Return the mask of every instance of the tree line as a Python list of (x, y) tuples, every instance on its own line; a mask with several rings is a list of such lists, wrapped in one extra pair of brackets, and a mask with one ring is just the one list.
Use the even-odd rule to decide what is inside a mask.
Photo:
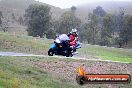
[(34, 36), (38, 36), (43, 37), (43, 35), (46, 35), (47, 38), (55, 38), (55, 35), (59, 34), (66, 33), (70, 32), (72, 28), (77, 28), (79, 33), (81, 42), (86, 42), (90, 44), (96, 44), (104, 46), (112, 46), (119, 45), (119, 47), (122, 47), (124, 45), (128, 45), (128, 43), (132, 41), (132, 15), (126, 14), (125, 15), (125, 11), (122, 9), (120, 9), (118, 14), (111, 14), (106, 12), (103, 8), (99, 6), (94, 9), (93, 12), (88, 14), (88, 18), (86, 23), (82, 22), (82, 20), (77, 17), (76, 14), (76, 9), (78, 9), (74, 6), (72, 6), (70, 11), (68, 11), (64, 12), (58, 20), (55, 20), (51, 18), (50, 7), (41, 5), (30, 5), (26, 12), (25, 16), (28, 24), (28, 34)]
[(125, 15), (125, 11), (122, 8), (120, 9), (118, 14), (112, 14), (108, 13), (104, 10), (103, 9), (102, 7), (98, 6), (99, 7), (95, 7), (97, 8), (93, 10), (93, 13), (91, 13), (87, 16), (89, 16), (88, 22), (87, 20), (87, 23), (86, 23), (81, 26), (81, 30), (84, 30), (82, 31), (81, 31), (81, 35), (83, 39), (81, 40), (84, 40), (91, 44), (96, 44), (104, 46), (112, 46), (119, 45), (119, 47), (126, 46), (129, 44), (131, 44), (132, 38), (132, 15), (126, 14)]
[[(132, 42), (132, 15), (126, 14), (124, 10), (125, 9), (120, 8), (118, 13), (116, 14), (112, 13), (114, 14), (107, 13), (103, 8), (99, 6), (94, 9), (93, 12), (88, 14), (88, 18), (85, 23), (80, 19), (76, 16), (76, 9), (78, 9), (74, 6), (71, 7), (70, 11), (67, 11), (62, 14), (59, 18), (58, 20), (53, 19), (52, 17), (52, 13), (50, 12), (51, 8), (50, 7), (46, 5), (42, 5), (34, 4), (35, 5), (31, 5), (26, 9), (25, 14), (25, 23), (28, 27), (27, 29), (28, 35), (33, 36), (35, 37), (40, 36), (41, 38), (45, 36), (50, 39), (55, 38), (57, 34), (67, 33), (71, 31), (72, 28), (77, 28), (80, 36), (80, 41), (83, 42), (91, 44), (95, 44), (105, 46), (113, 46), (117, 45), (120, 47), (126, 46), (131, 44)], [(0, 26), (2, 23), (1, 21), (2, 17), (2, 13), (0, 13)]]

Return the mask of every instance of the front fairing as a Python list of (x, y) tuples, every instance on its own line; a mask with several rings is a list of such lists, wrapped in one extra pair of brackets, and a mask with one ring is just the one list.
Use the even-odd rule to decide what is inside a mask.
[(55, 44), (52, 44), (50, 47), (50, 48), (55, 49), (57, 48)]

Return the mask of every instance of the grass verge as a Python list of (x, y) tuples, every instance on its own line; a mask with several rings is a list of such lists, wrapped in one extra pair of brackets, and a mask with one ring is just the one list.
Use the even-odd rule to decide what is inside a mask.
[(128, 84), (90, 84), (82, 86), (77, 85), (75, 78), (76, 73), (75, 72), (76, 68), (83, 63), (84, 63), (88, 71), (88, 73), (97, 73), (95, 74), (102, 73), (114, 73), (118, 74), (125, 73), (131, 74), (131, 64), (112, 63), (104, 62), (92, 61), (76, 60), (72, 60), (68, 58), (47, 57), (46, 57), (0, 57), (0, 88), (109, 88), (107, 87), (115, 88), (130, 88), (132, 87), (132, 83)]
[[(34, 60), (38, 60), (38, 58), (36, 57), (0, 57), (0, 88), (77, 88), (77, 86), (75, 86), (70, 83), (64, 82), (60, 80), (64, 80), (63, 79), (62, 77), (61, 79), (53, 76), (43, 69), (39, 68), (35, 66), (34, 65), (32, 62)], [(48, 60), (47, 57), (45, 60)], [(40, 58), (42, 59), (44, 60), (44, 58)]]
[(53, 41), (51, 40), (45, 39), (35, 38), (28, 36), (20, 36), (12, 35), (8, 33), (0, 32), (0, 51), (4, 51), (19, 52), (27, 53), (40, 54), (47, 54), (48, 49), (50, 45)]
[[(47, 52), (49, 48), (51, 43), (53, 43), (53, 40), (44, 39), (29, 37), (31, 36), (24, 36), (12, 35), (8, 33), (0, 32), (0, 51), (5, 51), (18, 52), (23, 53), (40, 54), (47, 55)], [(82, 47), (82, 48), (78, 50), (80, 54), (84, 55), (89, 57), (90, 54), (92, 57), (99, 58), (106, 60), (118, 61), (123, 62), (128, 62), (132, 63), (132, 50), (130, 49), (124, 49), (114, 48), (106, 47), (91, 45), (84, 45), (84, 47)]]
[(100, 58), (106, 60), (118, 61), (123, 62), (128, 62), (132, 63), (132, 50), (130, 49), (122, 49), (116, 48), (106, 47), (91, 45), (86, 45), (86, 46), (80, 49), (79, 52), (87, 55), (88, 54), (93, 56), (97, 58)]

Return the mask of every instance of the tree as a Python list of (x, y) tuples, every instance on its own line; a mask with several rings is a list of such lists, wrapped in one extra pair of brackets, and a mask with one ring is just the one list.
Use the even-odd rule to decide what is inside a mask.
[(104, 17), (106, 14), (105, 10), (102, 10), (104, 9), (100, 6), (97, 6), (99, 7), (95, 7), (97, 8), (93, 10), (93, 14), (95, 14), (97, 16)]
[(96, 44), (97, 41), (96, 40), (98, 32), (97, 23), (97, 16), (94, 14), (89, 14), (89, 27), (91, 31), (90, 30), (91, 34), (92, 44)]
[(81, 30), (79, 34), (81, 39), (80, 38), (81, 42), (86, 41), (87, 41), (88, 44), (92, 43), (92, 32), (91, 34), (92, 31), (90, 27), (90, 24), (88, 23), (86, 23), (81, 26)]
[[(107, 25), (105, 25), (105, 28), (104, 27), (104, 18), (107, 14), (104, 9), (100, 6), (97, 6), (96, 9), (93, 10), (93, 16), (91, 20), (94, 21), (95, 26), (94, 24), (95, 27), (96, 25), (96, 29), (93, 30), (97, 31), (95, 36), (96, 38), (96, 44), (100, 44), (101, 43), (104, 36), (104, 35), (101, 34), (104, 32), (104, 30), (103, 29), (106, 29)], [(95, 40), (93, 37), (94, 41), (95, 41)], [(106, 32), (107, 31), (105, 31), (105, 32)], [(94, 34), (95, 34), (95, 33), (94, 32)], [(104, 42), (105, 42), (105, 41), (104, 40)]]
[[(55, 38), (56, 37), (52, 35), (57, 35), (58, 35), (59, 31), (60, 24), (59, 20), (52, 19), (51, 22), (51, 30), (53, 30), (51, 37), (51, 38)], [(53, 33), (54, 33), (55, 34), (53, 34)]]
[(125, 18), (125, 23), (124, 21), (125, 25), (124, 33), (125, 33), (123, 38), (126, 45), (127, 45), (128, 41), (131, 42), (132, 40), (132, 16), (130, 15), (126, 15)]
[(46, 34), (46, 38), (51, 39), (55, 39), (56, 37), (56, 31), (53, 29), (49, 29)]
[(71, 7), (71, 11), (74, 15), (75, 13), (77, 8), (74, 6)]
[(24, 25), (24, 21), (23, 17), (20, 16), (18, 19), (18, 22), (21, 24), (19, 25)]
[(75, 16), (76, 15), (71, 12), (71, 11), (67, 11), (69, 12), (65, 12), (64, 15), (63, 13), (60, 19), (60, 23), (59, 30), (56, 31), (59, 33), (67, 33), (71, 31), (71, 29), (75, 28), (79, 29), (81, 24), (81, 20)]
[(15, 14), (13, 12), (12, 14), (12, 19), (15, 20), (16, 20)]
[(0, 26), (2, 30), (2, 31), (6, 32), (7, 31), (8, 25), (7, 19), (3, 16), (2, 12), (0, 10)]
[[(118, 11), (120, 11), (118, 15), (117, 16), (117, 28), (118, 26), (117, 31), (119, 35), (118, 39), (119, 41), (119, 43), (120, 45), (124, 45), (125, 43), (125, 33), (126, 35), (125, 30), (125, 22), (124, 24), (125, 20), (125, 13), (123, 9), (122, 8)], [(121, 46), (121, 47), (122, 47), (123, 46)]]
[(0, 26), (2, 26), (2, 21), (3, 15), (1, 11), (0, 12)]
[(99, 34), (98, 21), (98, 16), (94, 15), (96, 14), (89, 13), (88, 18), (89, 18), (87, 22), (88, 23), (83, 24), (81, 27), (81, 33), (80, 31), (81, 40), (86, 41), (91, 44), (98, 44), (100, 35)]
[(36, 37), (36, 36), (40, 36), (42, 38), (44, 34), (46, 34), (50, 27), (49, 28), (50, 24), (50, 20), (51, 18), (50, 11), (50, 7), (46, 5), (42, 5), (34, 4), (35, 5), (30, 5), (26, 11), (25, 15), (27, 26), (28, 24), (28, 30), (27, 28), (28, 35)]
[(112, 30), (113, 32), (112, 28), (113, 20), (112, 19), (112, 15), (111, 14), (107, 14), (103, 19), (103, 27), (101, 31), (101, 36), (100, 45), (105, 45), (109, 46), (111, 43), (111, 41), (110, 41), (112, 37)]

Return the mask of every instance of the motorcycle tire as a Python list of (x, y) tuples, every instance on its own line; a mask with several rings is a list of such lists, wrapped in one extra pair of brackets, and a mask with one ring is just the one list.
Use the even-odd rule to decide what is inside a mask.
[(54, 54), (52, 47), (50, 50), (49, 48), (48, 54), (49, 56), (53, 56)]
[(72, 57), (73, 55), (71, 52), (67, 51), (66, 56), (67, 57)]

